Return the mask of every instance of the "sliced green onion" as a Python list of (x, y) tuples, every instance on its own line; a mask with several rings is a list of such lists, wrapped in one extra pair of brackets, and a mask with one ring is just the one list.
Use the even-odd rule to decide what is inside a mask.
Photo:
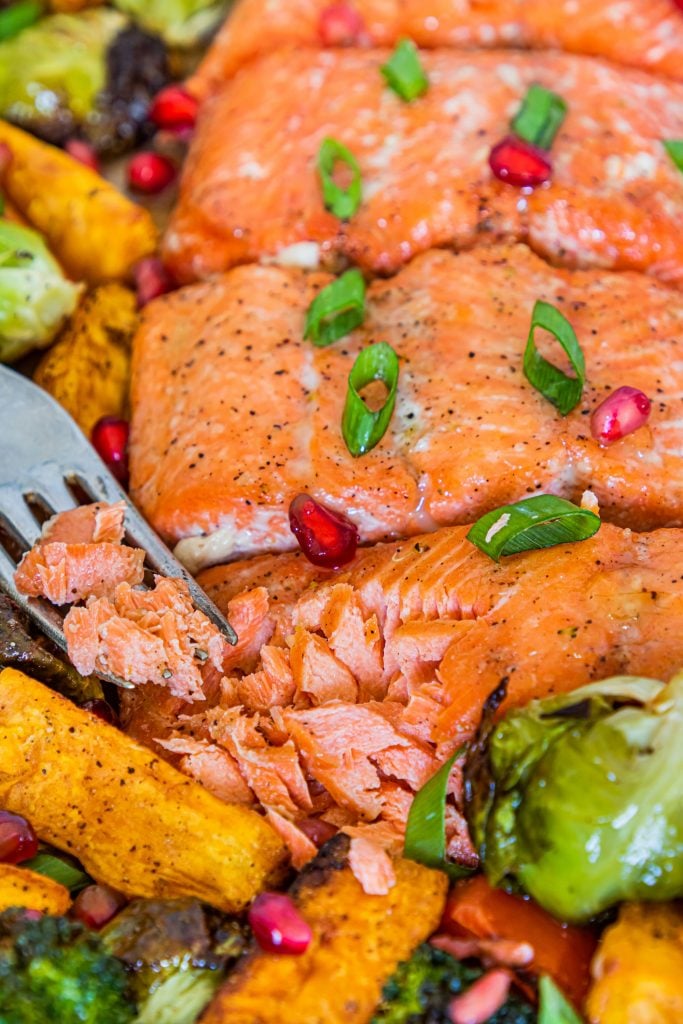
[(567, 105), (561, 96), (537, 84), (531, 84), (525, 96), (521, 107), (511, 124), (512, 129), (517, 136), (545, 150), (550, 149), (556, 136), (566, 117)]
[[(357, 210), (362, 200), (362, 184), (360, 168), (356, 159), (349, 149), (336, 139), (329, 137), (322, 142), (318, 156), (318, 169), (322, 187), (325, 207), (342, 220), (349, 219)], [(345, 164), (352, 173), (351, 183), (345, 189), (336, 184), (333, 175), (337, 162)]]
[(582, 1020), (567, 1000), (550, 976), (544, 974), (539, 981), (539, 1001), (538, 1024), (583, 1024)]
[[(549, 303), (540, 300), (535, 303), (532, 315), (530, 330), (524, 355), (523, 369), (528, 380), (546, 399), (556, 406), (562, 415), (567, 415), (580, 401), (585, 381), (585, 362), (583, 353), (573, 328), (561, 312)], [(551, 333), (563, 348), (577, 377), (571, 377), (545, 359), (537, 350), (535, 342), (535, 330), (538, 326)]]
[(663, 140), (663, 144), (667, 152), (679, 171), (683, 172), (683, 140)]
[(67, 860), (47, 852), (39, 852), (36, 856), (22, 863), (22, 867), (26, 868), (60, 883), (72, 892), (78, 891), (91, 883), (91, 878), (79, 867)]
[(356, 269), (350, 269), (321, 291), (310, 305), (306, 317), (304, 337), (311, 339), (316, 346), (325, 347), (348, 334), (362, 323), (365, 317), (365, 283), (362, 273)]
[(454, 880), (469, 874), (469, 870), (446, 860), (445, 812), (448, 781), (454, 762), (463, 752), (464, 748), (460, 748), (446, 761), (436, 773), (416, 794), (410, 808), (406, 828), (404, 844), (404, 856), (408, 859), (445, 872)]
[(417, 48), (411, 40), (403, 39), (397, 45), (390, 58), (381, 68), (381, 72), (390, 88), (404, 101), (409, 102), (424, 94), (429, 86), (429, 80), (421, 64)]
[(0, 42), (9, 39), (17, 35), (24, 29), (38, 21), (43, 12), (42, 4), (28, 0), (21, 2), (15, 3), (0, 12)]
[(483, 516), (472, 526), (467, 535), (467, 539), (496, 562), (503, 556), (589, 539), (599, 530), (601, 523), (600, 517), (594, 513), (553, 495), (542, 494), (508, 505), (500, 507)]
[[(398, 358), (393, 348), (384, 341), (369, 346), (360, 352), (349, 374), (347, 395), (342, 420), (342, 433), (349, 452), (355, 457), (366, 454), (380, 442), (388, 427), (394, 409), (398, 385), (399, 367)], [(375, 380), (381, 380), (389, 391), (384, 405), (377, 411), (370, 410), (358, 392)]]

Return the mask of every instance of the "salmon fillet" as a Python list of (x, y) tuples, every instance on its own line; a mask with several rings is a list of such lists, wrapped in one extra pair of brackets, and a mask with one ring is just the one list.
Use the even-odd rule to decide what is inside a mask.
[[(182, 289), (147, 306), (135, 343), (131, 456), (132, 494), (146, 516), (192, 570), (245, 554), (294, 548), (287, 512), (290, 500), (302, 490), (350, 516), (366, 542), (469, 521), (496, 506), (543, 490), (577, 501), (587, 487), (596, 493), (606, 518), (641, 529), (683, 523), (683, 299), (645, 275), (555, 270), (522, 245), (482, 248), (457, 255), (441, 250), (422, 255), (391, 280), (374, 282), (368, 290), (366, 325), (345, 340), (323, 350), (302, 339), (305, 310), (328, 276), (281, 268), (242, 267), (215, 281)], [(522, 361), (533, 305), (539, 297), (557, 305), (571, 320), (586, 356), (587, 383), (581, 404), (565, 419), (524, 379)], [(401, 361), (397, 405), (383, 442), (363, 458), (352, 459), (342, 439), (340, 426), (349, 370), (365, 343), (381, 339), (394, 346)], [(640, 388), (655, 401), (648, 425), (607, 449), (590, 437), (588, 415), (610, 390), (625, 384)], [(284, 592), (311, 569), (292, 562), (294, 577), (279, 584)]]
[[(597, 56), (681, 80), (683, 74), (680, 57), (683, 50), (683, 16), (671, 0), (577, 0), (561, 3), (544, 0), (361, 0), (353, 0), (347, 5), (361, 14), (364, 24), (363, 38), (376, 46), (390, 45), (403, 37), (411, 38), (421, 47), (497, 47), (556, 48), (572, 52)], [(331, 6), (330, 0), (242, 0), (224, 24), (195, 75), (190, 80), (190, 89), (201, 97), (219, 87), (249, 60), (284, 46), (317, 47), (321, 44), (320, 15)]]
[[(431, 84), (425, 96), (406, 104), (387, 88), (379, 70), (387, 51), (337, 50), (275, 53), (246, 68), (205, 106), (183, 174), (179, 200), (164, 241), (165, 259), (180, 282), (202, 279), (239, 263), (265, 259), (312, 267), (353, 261), (371, 273), (391, 274), (418, 253), (434, 246), (468, 247), (479, 238), (516, 237), (555, 261), (570, 265), (645, 270), (679, 284), (683, 275), (683, 179), (661, 142), (683, 137), (683, 84), (663, 81), (640, 72), (621, 69), (592, 58), (552, 54), (432, 51), (420, 55)], [(526, 195), (493, 177), (487, 161), (491, 147), (509, 133), (509, 123), (531, 83), (538, 82), (563, 96), (570, 111), (553, 147), (554, 181)], [(324, 207), (315, 164), (324, 137), (337, 138), (356, 155), (362, 174), (364, 202), (348, 222), (342, 222)]]
[[(605, 523), (592, 540), (506, 558), (496, 565), (466, 540), (466, 527), (450, 527), (416, 538), (360, 551), (347, 571), (315, 581), (285, 599), (294, 632), (262, 647), (257, 703), (236, 679), (223, 686), (211, 706), (184, 717), (170, 713), (163, 722), (156, 718), (164, 749), (187, 759), (179, 766), (216, 793), (234, 788), (234, 767), (269, 815), (301, 865), (310, 849), (300, 838), (321, 822), (350, 834), (362, 851), (372, 844), (375, 856), (362, 858), (359, 879), (367, 891), (380, 891), (388, 851), (399, 849), (413, 794), (476, 729), (486, 697), (506, 679), (505, 709), (619, 673), (668, 678), (683, 663), (683, 530), (662, 530), (640, 535)], [(477, 864), (461, 811), (461, 776), (458, 764), (450, 779), (446, 826), (449, 856), (461, 863)], [(246, 566), (226, 566), (200, 574), (200, 582), (220, 605), (233, 576), (246, 582)], [(303, 677), (303, 641), (314, 645), (318, 687), (290, 686)], [(274, 557), (253, 560), (253, 581), (262, 580), (266, 560), (275, 598), (280, 587)], [(128, 729), (144, 730), (145, 710), (128, 718)], [(293, 555), (280, 555), (284, 576), (291, 576)], [(187, 756), (212, 751), (210, 762)]]

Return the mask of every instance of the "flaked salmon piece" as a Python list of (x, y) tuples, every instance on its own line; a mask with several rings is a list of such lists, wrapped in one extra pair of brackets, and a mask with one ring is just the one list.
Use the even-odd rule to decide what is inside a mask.
[(144, 574), (144, 552), (112, 543), (66, 543), (57, 541), (38, 544), (25, 554), (15, 573), (15, 581), (19, 591), (29, 596), (42, 597), (56, 605), (73, 604), (92, 596), (98, 597), (109, 594), (119, 584), (137, 585), (142, 582)]
[(44, 524), (39, 544), (56, 542), (85, 544), (92, 543), (122, 543), (124, 535), (125, 502), (121, 501), (112, 504), (96, 503), (78, 507), (55, 515)]
[(258, 659), (259, 652), (272, 636), (274, 628), (274, 624), (270, 611), (270, 604), (268, 592), (264, 587), (255, 587), (228, 600), (228, 617), (237, 635), (237, 642), (234, 646), (226, 648), (223, 654), (223, 669), (227, 671), (236, 668), (247, 671), (254, 667)]
[(187, 737), (176, 737), (166, 740), (157, 740), (158, 745), (173, 754), (181, 755), (178, 766), (182, 771), (201, 782), (209, 791), (226, 802), (248, 806), (254, 804), (254, 796), (242, 776), (236, 761), (227, 751), (205, 740), (198, 740)]
[(300, 627), (296, 631), (290, 651), (290, 661), (293, 678), (298, 693), (306, 696), (315, 705), (322, 705), (332, 701), (356, 702), (358, 694), (358, 684), (349, 668), (336, 658), (323, 638)]
[[(683, 84), (616, 67), (594, 58), (542, 53), (428, 51), (420, 56), (431, 87), (417, 102), (405, 103), (387, 88), (380, 69), (389, 52), (360, 50), (280, 51), (249, 66), (206, 105), (184, 170), (179, 199), (164, 241), (165, 259), (181, 283), (207, 278), (240, 263), (262, 260), (312, 268), (352, 261), (370, 273), (391, 274), (419, 253), (436, 246), (468, 247), (481, 239), (517, 238), (564, 265), (648, 271), (680, 285), (683, 280), (683, 188), (679, 172), (661, 142), (683, 137)], [(510, 132), (510, 120), (531, 84), (537, 82), (563, 96), (569, 112), (552, 148), (553, 182), (527, 194), (494, 178), (487, 161), (491, 148)], [(325, 208), (317, 169), (318, 150), (327, 136), (341, 141), (356, 156), (362, 175), (363, 201), (350, 220), (343, 222)]]
[(349, 852), (349, 866), (360, 883), (365, 893), (371, 895), (385, 895), (396, 883), (396, 877), (392, 860), (384, 849), (378, 844), (363, 836), (354, 836), (351, 840)]
[[(570, 9), (542, 0), (463, 0), (454, 4), (453, 0), (355, 0), (351, 5), (361, 16), (364, 23), (361, 44), (367, 39), (376, 46), (391, 45), (403, 37), (411, 38), (421, 47), (450, 47), (465, 48), (494, 47), (557, 48), (571, 52), (595, 55), (678, 79), (683, 78), (680, 55), (683, 50), (683, 19), (672, 0), (623, 0), (598, 3), (594, 0), (574, 0)], [(291, 0), (287, 3), (275, 3), (271, 0), (242, 0), (224, 24), (195, 75), (189, 79), (189, 88), (201, 98), (221, 87), (241, 67), (254, 58), (286, 46), (319, 48), (321, 15), (330, 5), (329, 0)]]
[[(552, 269), (525, 246), (504, 245), (457, 254), (435, 250), (416, 259), (395, 278), (369, 286), (365, 326), (337, 345), (322, 349), (302, 340), (305, 311), (315, 291), (330, 278), (277, 268), (243, 267), (216, 281), (180, 290), (146, 306), (143, 326), (135, 342), (132, 490), (144, 513), (192, 569), (239, 555), (295, 546), (286, 511), (293, 496), (304, 490), (353, 519), (364, 542), (417, 533), (454, 522), (469, 522), (494, 507), (540, 492), (550, 492), (578, 502), (587, 487), (595, 493), (605, 518), (641, 529), (683, 523), (683, 297), (644, 275)], [(565, 418), (527, 382), (521, 366), (535, 300), (549, 300), (570, 318), (586, 356), (587, 382), (580, 404)], [(381, 337), (398, 352), (401, 366), (396, 410), (381, 444), (356, 460), (346, 450), (340, 428), (349, 371), (363, 345)], [(293, 625), (287, 610), (301, 594), (314, 606), (318, 586), (330, 576), (293, 556), (278, 569), (269, 559), (236, 568), (234, 580), (220, 570), (201, 579), (215, 597), (234, 597), (242, 581), (268, 589), (275, 636), (283, 641)], [(648, 425), (606, 449), (590, 436), (588, 417), (609, 391), (624, 384), (639, 388), (654, 400)], [(374, 676), (378, 649), (372, 637), (347, 643), (345, 621), (338, 638), (359, 660), (353, 663), (333, 647), (362, 682)], [(431, 602), (430, 618), (451, 617), (446, 593), (437, 579), (422, 599)]]
[(290, 851), (292, 865), (296, 870), (300, 870), (317, 855), (318, 848), (311, 840), (296, 824), (289, 820), (272, 807), (266, 807), (266, 818), (278, 833)]
[(69, 657), (75, 666), (90, 666), (85, 674), (96, 672), (109, 672), (135, 684), (149, 683), (167, 687), (172, 695), (187, 701), (205, 699), (202, 671), (205, 665), (220, 668), (224, 644), (222, 635), (204, 614), (193, 608), (186, 582), (156, 577), (154, 590), (135, 591), (127, 582), (117, 585), (112, 599), (91, 597), (86, 607), (73, 607), (65, 618), (64, 627)]

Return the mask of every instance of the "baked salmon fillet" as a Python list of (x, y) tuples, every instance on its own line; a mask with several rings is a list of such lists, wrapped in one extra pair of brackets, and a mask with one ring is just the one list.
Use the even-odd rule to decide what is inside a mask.
[[(683, 78), (683, 16), (673, 0), (576, 0), (569, 4), (540, 0), (354, 0), (346, 4), (331, 4), (329, 0), (241, 0), (218, 34), (190, 86), (201, 97), (214, 90), (249, 60), (284, 46), (312, 47), (333, 43), (386, 46), (404, 37), (413, 39), (420, 47), (497, 47), (556, 48), (571, 52), (597, 56), (678, 79)], [(330, 18), (330, 8), (345, 7), (357, 16)]]
[[(388, 856), (399, 851), (412, 796), (477, 727), (486, 698), (505, 680), (509, 708), (618, 673), (668, 679), (683, 662), (683, 530), (661, 530), (641, 535), (605, 523), (591, 540), (508, 557), (496, 564), (466, 540), (467, 527), (446, 527), (432, 534), (362, 550), (344, 573), (309, 572), (296, 553), (262, 557), (202, 572), (200, 582), (237, 627), (241, 649), (227, 652), (220, 692), (208, 697), (208, 706), (174, 704), (167, 691), (145, 688), (123, 694), (124, 723), (128, 733), (149, 739), (150, 720), (160, 747), (184, 770), (226, 801), (259, 804), (289, 847), (295, 868), (307, 863), (319, 842), (339, 828), (350, 835), (359, 855), (352, 868), (367, 893), (389, 889), (395, 871)], [(461, 863), (477, 864), (461, 811), (458, 770), (453, 776), (446, 827), (449, 854)]]
[[(216, 280), (184, 288), (147, 305), (134, 347), (132, 444), (132, 494), (146, 516), (192, 570), (247, 554), (290, 549), (297, 545), (289, 527), (288, 506), (295, 494), (305, 491), (354, 520), (363, 542), (418, 533), (451, 523), (469, 522), (490, 509), (537, 492), (551, 492), (578, 502), (585, 488), (594, 490), (606, 518), (641, 529), (683, 523), (683, 296), (644, 275), (554, 270), (523, 245), (479, 248), (459, 254), (438, 250), (422, 255), (392, 279), (375, 281), (367, 291), (365, 326), (325, 349), (303, 339), (305, 311), (316, 293), (331, 280), (327, 275), (277, 267), (243, 266)], [(526, 380), (521, 367), (535, 300), (550, 301), (570, 319), (585, 354), (587, 379), (581, 403), (565, 418)], [(389, 341), (401, 360), (397, 402), (390, 426), (379, 445), (360, 459), (349, 455), (340, 428), (349, 372), (359, 351), (370, 341)], [(609, 392), (625, 384), (643, 390), (654, 403), (646, 426), (606, 449), (590, 436), (589, 415)]]
[[(435, 246), (469, 247), (479, 238), (515, 237), (556, 262), (576, 266), (646, 270), (674, 283), (683, 279), (683, 178), (662, 142), (683, 138), (683, 85), (611, 66), (596, 59), (555, 54), (431, 51), (420, 54), (430, 85), (426, 94), (406, 104), (387, 87), (379, 68), (389, 57), (385, 50), (280, 51), (249, 66), (205, 106), (183, 175), (179, 201), (164, 240), (165, 259), (182, 283), (206, 277), (240, 263), (262, 260), (313, 267), (355, 262), (370, 273), (392, 274), (418, 253)], [(492, 147), (510, 133), (510, 122), (532, 82), (558, 92), (568, 105), (568, 115), (552, 147), (553, 181), (525, 196), (519, 188), (494, 178), (487, 161)], [(344, 222), (324, 207), (316, 160), (325, 137), (340, 141), (357, 158), (362, 180), (362, 202), (353, 216)]]

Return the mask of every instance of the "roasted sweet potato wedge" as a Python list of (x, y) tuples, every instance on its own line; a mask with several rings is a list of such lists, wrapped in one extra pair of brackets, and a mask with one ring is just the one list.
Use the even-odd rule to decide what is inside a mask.
[(587, 1018), (590, 1024), (679, 1024), (683, 1017), (683, 901), (670, 904), (626, 904), (621, 908), (617, 922), (606, 930), (592, 966), (594, 983), (587, 1000)]
[(95, 289), (84, 297), (76, 311), (62, 331), (56, 343), (41, 360), (34, 375), (34, 381), (51, 394), (71, 415), (88, 436), (96, 422), (104, 415), (125, 416), (127, 412), (132, 338), (138, 322), (136, 298), (132, 291), (116, 283), (109, 283)]
[(250, 810), (225, 804), (113, 727), (18, 671), (9, 668), (0, 673), (0, 806), (28, 818), (40, 838), (76, 856), (91, 875), (130, 896), (159, 897), (193, 897), (230, 912), (242, 909), (263, 886), (277, 880), (286, 855), (282, 842), (264, 819)]
[(157, 243), (157, 232), (150, 214), (117, 191), (110, 183), (63, 151), (45, 143), (4, 121), (0, 121), (0, 143), (9, 149), (11, 158), (4, 162), (0, 178), (2, 190), (13, 204), (45, 238), (52, 252), (74, 279), (96, 284), (110, 280), (124, 279), (138, 260), (154, 251)]
[(39, 911), (46, 914), (57, 915), (64, 914), (70, 906), (71, 900), (69, 892), (63, 885), (47, 877), (25, 868), (9, 864), (1, 864), (0, 869), (0, 912), (15, 907)]
[(299, 877), (290, 892), (313, 931), (313, 940), (303, 956), (278, 956), (257, 951), (246, 957), (231, 975), (203, 1017), (202, 1024), (366, 1024), (380, 998), (383, 985), (396, 968), (437, 927), (444, 904), (447, 882), (445, 875), (405, 860), (396, 865), (397, 882), (386, 897), (365, 895), (347, 863), (350, 841), (346, 835), (337, 835)]

